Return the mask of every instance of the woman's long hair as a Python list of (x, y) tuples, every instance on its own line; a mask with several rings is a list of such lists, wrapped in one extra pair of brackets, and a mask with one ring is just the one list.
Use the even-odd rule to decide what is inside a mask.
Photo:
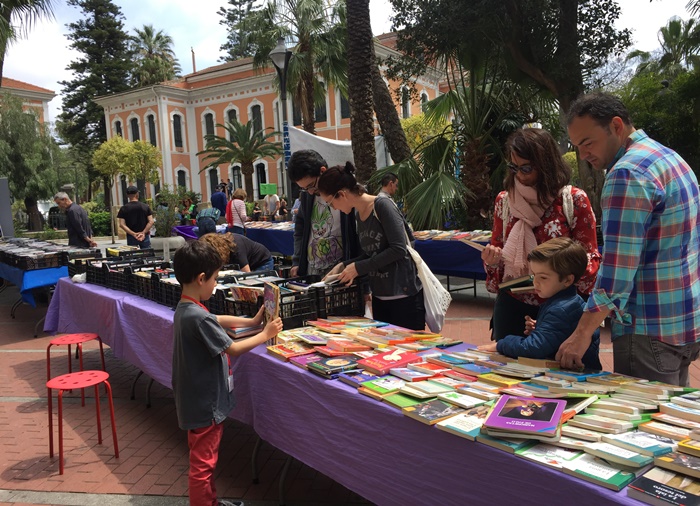
[[(562, 157), (557, 143), (550, 133), (545, 130), (536, 128), (526, 128), (517, 130), (511, 134), (506, 142), (506, 157), (509, 162), (512, 153), (523, 159), (528, 160), (533, 168), (538, 171), (538, 178), (535, 187), (537, 192), (539, 205), (544, 208), (549, 207), (559, 194), (562, 188), (571, 182), (572, 170)], [(505, 191), (511, 192), (515, 185), (515, 174), (508, 169), (504, 182)]]
[(234, 239), (231, 233), (222, 234), (214, 233), (209, 233), (202, 236), (199, 240), (206, 242), (215, 248), (221, 257), (224, 264), (230, 263), (230, 255), (235, 252), (237, 247)]

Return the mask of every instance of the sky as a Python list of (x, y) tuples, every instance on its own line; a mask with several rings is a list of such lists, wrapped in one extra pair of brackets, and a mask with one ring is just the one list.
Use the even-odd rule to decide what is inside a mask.
[[(221, 18), (217, 13), (220, 7), (226, 5), (226, 0), (200, 0), (196, 2), (189, 0), (114, 0), (124, 15), (125, 29), (132, 33), (134, 28), (149, 24), (171, 36), (174, 41), (174, 49), (184, 74), (192, 72), (192, 58), (190, 48), (194, 49), (197, 70), (218, 64), (222, 53), (219, 48), (226, 38), (226, 29), (218, 23)], [(33, 84), (53, 91), (59, 94), (49, 104), (50, 121), (54, 122), (61, 108), (61, 87), (58, 82), (71, 79), (71, 74), (66, 69), (70, 62), (78, 58), (79, 54), (71, 50), (65, 36), (68, 31), (66, 25), (79, 19), (79, 11), (59, 0), (55, 4), (55, 19), (41, 21), (33, 26), (27, 37), (10, 46), (7, 53), (3, 72), (4, 76)], [(686, 20), (689, 16), (685, 8), (687, 0), (617, 0), (622, 10), (617, 28), (632, 28), (634, 48), (650, 52), (660, 47), (656, 32), (674, 15)], [(371, 23), (375, 36), (390, 31), (392, 11), (388, 0), (370, 0)]]

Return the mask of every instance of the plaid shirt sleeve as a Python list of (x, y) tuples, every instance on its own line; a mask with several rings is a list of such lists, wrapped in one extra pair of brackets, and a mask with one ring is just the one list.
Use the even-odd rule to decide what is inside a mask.
[(601, 202), (605, 242), (603, 252), (604, 260), (599, 269), (596, 285), (589, 299), (587, 307), (587, 312), (612, 311), (611, 318), (624, 325), (630, 325), (633, 319), (626, 310), (630, 295), (633, 291), (635, 278), (645, 243), (646, 231), (659, 198), (657, 187), (652, 180), (640, 178), (639, 173), (628, 167), (618, 166), (608, 174), (602, 191)]

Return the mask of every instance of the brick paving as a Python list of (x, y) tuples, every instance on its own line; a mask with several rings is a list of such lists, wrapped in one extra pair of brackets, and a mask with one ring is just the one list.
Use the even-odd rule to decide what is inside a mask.
[[(67, 393), (64, 401), (65, 475), (58, 475), (58, 458), (49, 459), (46, 377), (46, 347), (51, 337), (43, 334), (33, 339), (33, 324), (46, 313), (46, 303), (35, 309), (23, 304), (17, 311), (15, 320), (10, 318), (10, 306), (18, 296), (17, 288), (11, 286), (0, 293), (0, 456), (0, 497), (18, 495), (18, 502), (1, 504), (92, 504), (96, 493), (100, 504), (187, 504), (187, 446), (185, 433), (178, 429), (171, 391), (155, 383), (151, 389), (152, 407), (146, 408), (145, 399), (148, 377), (142, 377), (137, 384), (135, 401), (130, 399), (131, 384), (138, 371), (135, 367), (114, 358), (109, 347), (105, 346), (105, 356), (113, 390), (120, 455), (119, 459), (114, 458), (106, 399), (101, 397), (103, 444), (97, 445), (93, 390), (86, 389), (87, 406), (80, 407), (80, 391)], [(250, 460), (256, 437), (251, 427), (229, 419), (226, 424), (217, 471), (217, 488), (221, 497), (243, 499), (248, 506), (266, 506), (278, 504), (279, 477), (287, 455), (266, 444), (262, 445), (259, 457), (259, 484), (253, 484)], [(285, 493), (288, 505), (362, 505), (371, 504), (318, 471), (294, 461), (289, 470)], [(488, 343), (493, 296), (485, 292), (481, 283), (476, 298), (468, 291), (454, 294), (454, 301), (448, 313), (444, 334), (477, 344)], [(67, 372), (67, 348), (53, 346), (51, 363), (53, 376)], [(99, 348), (95, 342), (84, 344), (84, 368), (100, 368)], [(612, 370), (612, 355), (609, 333), (605, 328), (602, 333), (601, 360), (606, 370)], [(693, 364), (691, 371), (691, 386), (700, 387), (700, 366)], [(159, 497), (166, 502), (153, 503)]]

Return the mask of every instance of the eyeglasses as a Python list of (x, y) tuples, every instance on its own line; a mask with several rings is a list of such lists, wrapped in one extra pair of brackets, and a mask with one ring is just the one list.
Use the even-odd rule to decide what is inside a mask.
[(300, 187), (301, 191), (309, 192), (309, 191), (317, 189), (317, 185), (320, 177), (319, 175), (313, 182), (308, 185), (304, 187)]
[(533, 171), (533, 167), (529, 164), (518, 165), (512, 162), (508, 162), (507, 165), (508, 169), (515, 174), (519, 172), (521, 172), (526, 175), (531, 173)]
[(332, 200), (326, 201), (326, 204), (330, 206), (333, 209), (335, 209), (333, 202), (338, 196), (339, 192), (336, 192), (331, 199)]

